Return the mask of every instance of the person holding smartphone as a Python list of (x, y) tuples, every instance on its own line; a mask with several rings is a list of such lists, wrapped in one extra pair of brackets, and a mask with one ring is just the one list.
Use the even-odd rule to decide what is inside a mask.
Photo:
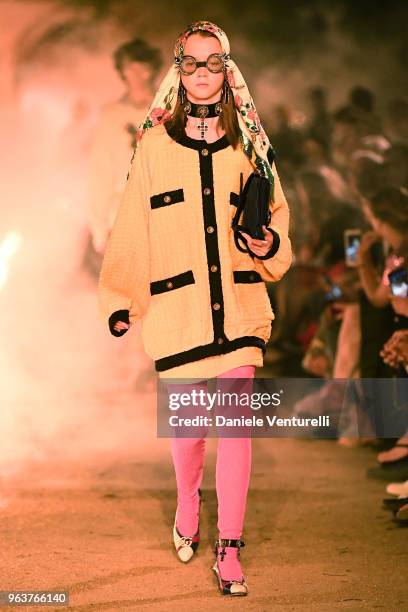
[[(406, 265), (408, 250), (408, 193), (404, 188), (386, 187), (369, 200), (364, 200), (363, 209), (365, 214), (373, 229), (363, 234), (357, 256), (357, 268), (359, 272), (362, 286), (368, 298), (375, 306), (380, 307), (391, 303), (393, 296), (390, 285), (389, 274), (392, 270)], [(382, 278), (378, 274), (371, 255), (371, 247), (376, 243), (383, 240), (390, 246)]]
[[(387, 187), (382, 190), (362, 206), (366, 215), (374, 230), (363, 235), (358, 257), (358, 267), (362, 284), (368, 298), (378, 307), (391, 305), (396, 315), (394, 319), (394, 331), (389, 339), (384, 345), (380, 354), (386, 364), (399, 370), (403, 377), (407, 374), (404, 364), (404, 353), (406, 345), (406, 332), (408, 328), (408, 297), (401, 294), (406, 284), (406, 273), (408, 250), (408, 192), (405, 188)], [(392, 449), (378, 454), (377, 459), (383, 465), (401, 461), (408, 457), (408, 432), (400, 438)], [(390, 245), (390, 249), (381, 279), (378, 275), (370, 254), (370, 249), (373, 244), (382, 238)]]

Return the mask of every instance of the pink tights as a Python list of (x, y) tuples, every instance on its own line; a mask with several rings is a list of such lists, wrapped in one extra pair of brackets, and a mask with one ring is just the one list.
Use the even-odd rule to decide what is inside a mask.
[[(242, 533), (251, 468), (251, 438), (232, 438), (220, 437), (218, 441), (216, 468), (216, 488), (218, 503), (218, 529), (220, 538), (239, 539)], [(194, 535), (197, 531), (198, 526), (199, 500), (198, 490), (201, 484), (203, 474), (205, 450), (205, 437), (187, 438), (171, 438), (171, 448), (177, 483), (177, 528), (181, 535)], [(222, 374), (216, 378), (248, 378), (248, 387), (242, 390), (250, 394), (252, 388), (252, 382), (255, 372), (255, 365), (237, 367)], [(189, 391), (192, 387), (207, 389), (207, 380), (188, 385)], [(226, 391), (228, 383), (224, 382), (221, 390)]]

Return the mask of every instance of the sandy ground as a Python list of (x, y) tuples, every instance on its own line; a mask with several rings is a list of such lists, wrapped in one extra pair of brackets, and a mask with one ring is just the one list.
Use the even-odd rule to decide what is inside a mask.
[[(77, 611), (104, 610), (206, 610), (212, 607), (245, 610), (399, 610), (408, 609), (406, 574), (408, 553), (407, 531), (393, 522), (389, 514), (380, 508), (385, 484), (365, 479), (365, 469), (375, 463), (375, 452), (369, 448), (346, 449), (329, 440), (258, 439), (253, 441), (254, 463), (243, 538), (247, 544), (241, 554), (250, 592), (247, 598), (229, 599), (219, 595), (211, 568), (213, 560), (212, 544), (216, 534), (216, 499), (214, 487), (215, 439), (208, 440), (201, 520), (202, 541), (197, 556), (187, 565), (180, 564), (173, 551), (171, 533), (175, 507), (175, 481), (169, 453), (169, 440), (155, 438), (155, 394), (117, 397), (115, 402), (99, 400), (111, 442), (106, 452), (94, 451), (91, 431), (81, 432), (89, 441), (89, 453), (67, 459), (56, 452), (51, 460), (27, 466), (24, 473), (3, 480), (1, 490), (1, 590), (68, 590), (70, 595), (70, 609)], [(122, 431), (124, 418), (130, 423), (125, 436)], [(23, 609), (62, 609), (54, 607), (37, 606)]]

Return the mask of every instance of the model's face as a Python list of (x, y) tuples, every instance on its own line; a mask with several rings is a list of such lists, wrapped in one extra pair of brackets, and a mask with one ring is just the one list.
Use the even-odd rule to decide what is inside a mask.
[[(202, 103), (210, 104), (219, 101), (224, 80), (224, 72), (217, 73), (213, 73), (208, 70), (206, 66), (199, 66), (192, 75), (185, 75), (181, 74), (181, 80), (187, 92), (188, 99), (192, 102), (197, 104)], [(206, 61), (209, 55), (215, 53), (222, 53), (221, 45), (218, 39), (214, 37), (202, 37), (196, 33), (188, 37), (184, 51), (184, 55), (191, 55), (199, 62)]]
[(133, 96), (137, 98), (137, 93), (142, 89), (144, 89), (151, 79), (151, 71), (147, 63), (137, 62), (126, 60), (122, 67), (122, 72), (124, 80)]

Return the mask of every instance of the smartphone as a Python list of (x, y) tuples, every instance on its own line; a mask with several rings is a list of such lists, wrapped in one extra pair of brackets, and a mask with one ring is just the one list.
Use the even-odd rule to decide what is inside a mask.
[(345, 259), (346, 265), (351, 267), (356, 266), (357, 262), (357, 257), (360, 246), (361, 240), (361, 229), (346, 229), (344, 232), (344, 237)]
[(338, 285), (333, 284), (330, 290), (325, 295), (325, 301), (329, 303), (335, 302), (336, 301), (342, 298), (343, 294), (342, 290), (341, 289)]
[(408, 274), (406, 268), (398, 268), (388, 273), (388, 279), (389, 277), (391, 291), (394, 296), (404, 297), (408, 297)]

